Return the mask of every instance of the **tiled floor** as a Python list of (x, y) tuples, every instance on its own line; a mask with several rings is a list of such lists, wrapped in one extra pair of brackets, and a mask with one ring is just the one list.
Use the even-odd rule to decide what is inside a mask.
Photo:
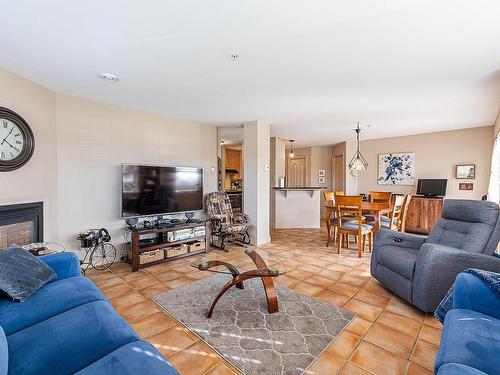
[[(273, 231), (272, 243), (263, 247), (277, 256), (287, 265), (287, 275), (278, 277), (277, 282), (303, 293), (353, 312), (358, 316), (319, 358), (308, 371), (308, 375), (345, 374), (431, 374), (441, 335), (441, 325), (430, 315), (425, 315), (385, 289), (371, 277), (369, 272), (370, 254), (366, 253), (360, 260), (355, 250), (343, 250), (341, 258), (336, 252), (336, 247), (325, 248), (325, 230), (307, 230), (292, 229)], [(149, 297), (158, 293), (188, 284), (197, 279), (212, 276), (207, 272), (199, 271), (189, 266), (194, 258), (189, 258), (167, 264), (154, 266), (132, 274), (129, 265), (121, 263), (114, 264), (111, 270), (88, 275), (110, 300), (113, 305), (143, 338), (153, 343), (183, 375), (222, 375), (238, 373), (216, 353), (157, 306)], [(236, 251), (227, 255), (234, 262), (241, 253)]]

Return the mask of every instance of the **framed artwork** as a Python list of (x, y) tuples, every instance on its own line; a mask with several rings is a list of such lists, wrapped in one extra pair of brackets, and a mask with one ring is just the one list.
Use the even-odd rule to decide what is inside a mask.
[(389, 154), (379, 154), (378, 177), (378, 184), (383, 185), (415, 185), (415, 153), (391, 153)]
[(473, 183), (459, 183), (459, 190), (467, 190), (469, 191), (473, 190)]
[(318, 176), (321, 177), (325, 177), (326, 175), (326, 171), (322, 169), (321, 168), (318, 172)]
[(459, 179), (475, 179), (475, 166), (474, 164), (470, 164), (468, 165), (456, 165), (456, 178)]
[(325, 177), (319, 177), (318, 180), (319, 184), (325, 184)]

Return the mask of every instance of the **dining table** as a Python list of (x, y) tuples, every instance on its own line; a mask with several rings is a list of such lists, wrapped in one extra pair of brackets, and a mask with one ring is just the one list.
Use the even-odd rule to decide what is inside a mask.
[[(364, 201), (361, 204), (362, 214), (371, 214), (375, 216), (375, 221), (373, 229), (374, 236), (381, 227), (381, 215), (385, 214), (389, 214), (391, 212), (391, 208), (390, 204), (385, 203)], [(332, 203), (328, 203), (324, 206), (326, 210), (326, 218), (330, 218), (332, 214), (337, 210), (336, 205)]]

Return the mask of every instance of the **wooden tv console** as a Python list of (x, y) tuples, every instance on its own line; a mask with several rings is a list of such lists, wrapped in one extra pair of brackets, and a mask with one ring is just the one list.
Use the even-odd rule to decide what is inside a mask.
[(411, 233), (422, 234), (429, 234), (433, 227), (439, 219), (444, 199), (441, 197), (433, 198), (422, 196), (412, 196), (408, 209), (408, 213), (406, 219), (406, 231)]
[[(167, 262), (186, 257), (197, 255), (208, 252), (209, 246), (207, 221), (196, 220), (192, 222), (182, 222), (171, 227), (163, 228), (137, 229), (130, 229), (131, 235), (131, 259), (127, 259), (132, 266), (132, 272), (136, 272), (140, 269), (158, 264)], [(161, 259), (140, 265), (140, 254), (160, 249), (193, 242), (193, 241), (204, 242), (204, 249), (175, 256)], [(205, 234), (202, 236), (198, 236), (180, 240), (168, 241), (169, 233), (185, 229), (195, 228), (205, 226)], [(149, 238), (155, 235), (155, 243), (146, 245), (141, 245), (141, 237), (146, 236)]]

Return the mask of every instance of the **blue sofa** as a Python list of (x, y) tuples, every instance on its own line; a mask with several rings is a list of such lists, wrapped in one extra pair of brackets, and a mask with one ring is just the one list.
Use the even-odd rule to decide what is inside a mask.
[(439, 375), (471, 375), (500, 374), (500, 298), (478, 278), (472, 274), (461, 273), (456, 277), (453, 296), (453, 309), (446, 314), (439, 351), (435, 364), (435, 373)]
[(86, 375), (130, 375), (135, 374), (174, 375), (178, 373), (150, 343), (141, 340), (131, 327), (113, 308), (103, 295), (91, 281), (81, 275), (78, 257), (72, 252), (39, 257), (56, 272), (57, 278), (44, 286), (23, 303), (17, 303), (5, 298), (0, 299), (0, 369), (0, 375), (67, 375), (71, 374)]

